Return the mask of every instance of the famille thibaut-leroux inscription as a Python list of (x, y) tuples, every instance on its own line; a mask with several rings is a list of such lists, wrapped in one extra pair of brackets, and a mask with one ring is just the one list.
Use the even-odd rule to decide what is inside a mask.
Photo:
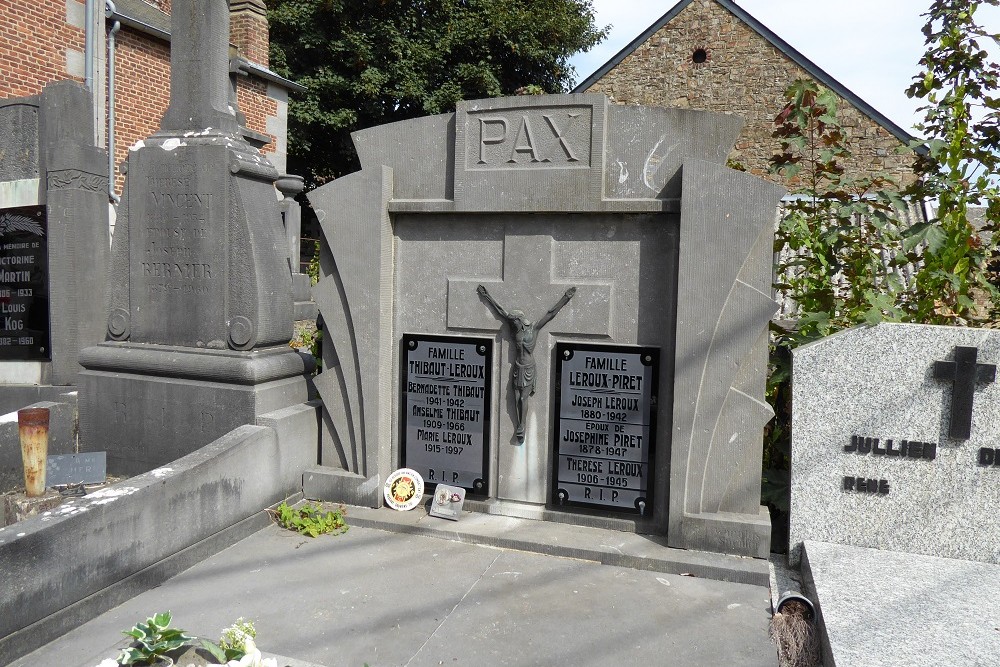
[(488, 480), (487, 451), (491, 407), (490, 396), (493, 340), (488, 339), (406, 334), (403, 338), (404, 360), (404, 424), (403, 463), (421, 474), (428, 486), (444, 483), (465, 488), (476, 494), (485, 494)]

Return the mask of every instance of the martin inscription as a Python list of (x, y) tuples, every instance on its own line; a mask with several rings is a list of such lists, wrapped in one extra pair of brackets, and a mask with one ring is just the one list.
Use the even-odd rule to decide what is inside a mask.
[(49, 315), (47, 227), (46, 208), (42, 206), (7, 209), (0, 212), (0, 360), (47, 360), (51, 358), (49, 347), (50, 331)]

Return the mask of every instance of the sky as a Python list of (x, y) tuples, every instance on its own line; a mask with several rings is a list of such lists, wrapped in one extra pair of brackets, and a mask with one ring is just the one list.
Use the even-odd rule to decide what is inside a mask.
[[(925, 49), (922, 28), (925, 20), (920, 16), (931, 4), (931, 0), (736, 0), (737, 4), (825, 71), (904, 129), (916, 135), (913, 126), (920, 118), (916, 111), (921, 101), (908, 99), (904, 92), (919, 69), (917, 64)], [(579, 81), (591, 74), (675, 5), (678, 0), (592, 0), (599, 26), (612, 25), (609, 37), (588, 53), (578, 55), (571, 60)], [(995, 33), (1000, 31), (1000, 8), (982, 5), (975, 15), (978, 24)], [(1000, 61), (1000, 48), (989, 44), (994, 61)]]

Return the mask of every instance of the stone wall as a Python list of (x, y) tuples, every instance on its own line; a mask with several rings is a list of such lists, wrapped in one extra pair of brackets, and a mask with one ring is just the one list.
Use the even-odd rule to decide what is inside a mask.
[(0, 3), (0, 11), (3, 17), (0, 21), (0, 99), (37, 95), (47, 83), (63, 79), (83, 80), (84, 24), (84, 3), (77, 0), (33, 0)]
[[(809, 78), (805, 71), (755, 31), (713, 0), (695, 0), (585, 92), (605, 92), (615, 103), (667, 106), (732, 113), (745, 118), (746, 124), (729, 158), (752, 173), (776, 181), (782, 179), (768, 174), (768, 160), (779, 145), (772, 137), (774, 119), (783, 107), (783, 93), (789, 84), (799, 78)], [(851, 171), (860, 173), (884, 170), (903, 183), (911, 181), (911, 157), (896, 153), (902, 145), (898, 138), (841, 97), (838, 114), (845, 127), (854, 159), (845, 165)]]

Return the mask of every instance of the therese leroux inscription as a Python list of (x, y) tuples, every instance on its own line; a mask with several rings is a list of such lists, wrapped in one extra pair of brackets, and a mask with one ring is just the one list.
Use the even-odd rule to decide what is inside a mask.
[(45, 206), (6, 209), (0, 212), (0, 360), (46, 360), (50, 358), (49, 343), (50, 336), (48, 286), (47, 224)]
[(659, 349), (621, 346), (595, 346), (561, 342), (556, 346), (558, 411), (555, 445), (558, 462), (554, 471), (553, 501), (558, 505), (574, 505), (644, 514), (651, 501), (657, 382)]
[(487, 494), (487, 436), (489, 432), (492, 343), (491, 339), (405, 334), (403, 338), (403, 440), (402, 447), (403, 465), (419, 472), (429, 486), (441, 483), (464, 488), (475, 494)]

